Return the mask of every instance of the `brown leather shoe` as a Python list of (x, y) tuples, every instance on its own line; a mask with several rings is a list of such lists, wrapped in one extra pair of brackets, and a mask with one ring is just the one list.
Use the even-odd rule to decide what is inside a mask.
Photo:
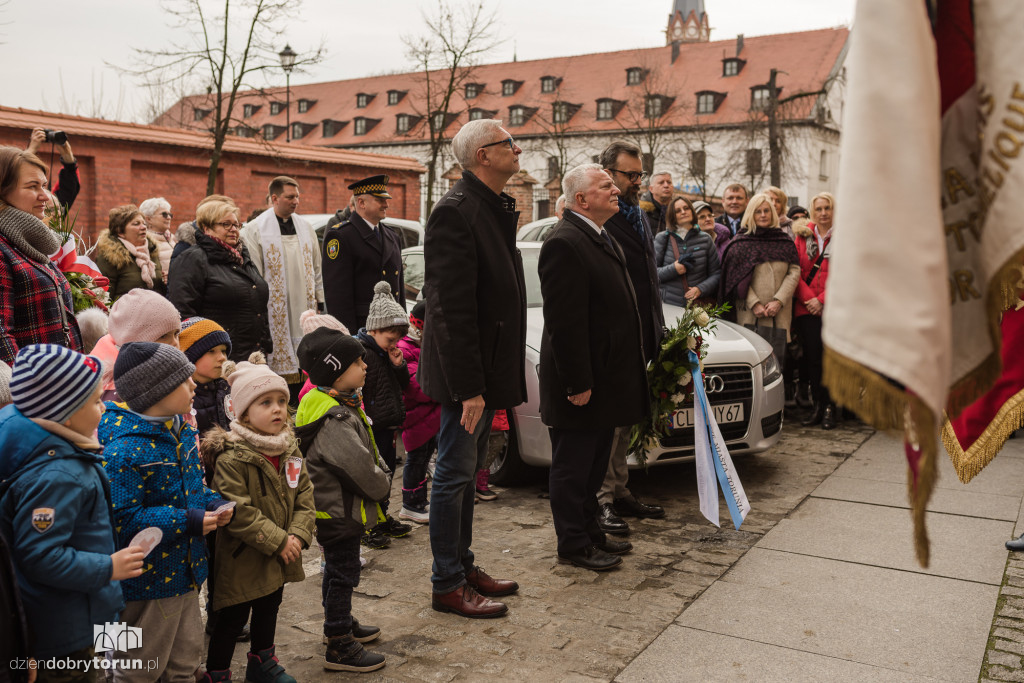
[(518, 591), (519, 587), (517, 581), (494, 579), (477, 566), (471, 572), (467, 573), (465, 577), (468, 584), (471, 586), (480, 594), (487, 597), (497, 597), (509, 595)]
[(432, 607), (435, 611), (452, 613), (469, 618), (492, 618), (505, 615), (509, 609), (504, 603), (491, 600), (481, 595), (470, 584), (465, 584), (455, 590), (447, 593), (439, 594), (435, 592), (432, 596)]

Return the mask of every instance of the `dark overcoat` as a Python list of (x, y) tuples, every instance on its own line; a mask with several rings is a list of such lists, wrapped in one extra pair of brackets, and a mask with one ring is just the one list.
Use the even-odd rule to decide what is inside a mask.
[(393, 229), (381, 222), (381, 238), (378, 239), (372, 227), (354, 211), (345, 220), (328, 227), (323, 240), (322, 268), (325, 300), (327, 311), (346, 325), (353, 334), (365, 324), (375, 285), (383, 280), (388, 282), (397, 301), (405, 307), (405, 296), (400, 241)]
[(515, 200), (506, 194), (498, 195), (469, 171), (439, 201), (428, 218), (424, 245), (426, 314), (421, 356), (416, 377), (426, 395), (447, 406), (482, 394), (489, 409), (512, 408), (525, 400), (526, 293), (522, 257), (515, 242), (519, 212), (515, 210)]
[[(542, 246), (539, 259), (539, 272), (543, 299), (544, 325), (540, 361), (540, 409), (542, 422), (551, 427), (575, 430), (595, 430), (636, 424), (648, 410), (646, 369), (641, 342), (641, 322), (622, 250), (606, 241), (580, 217), (567, 209), (563, 216)], [(567, 397), (591, 390), (590, 402), (582, 406), (572, 405)]]
[[(643, 333), (643, 346), (645, 362), (655, 358), (663, 335), (664, 325), (664, 316), (659, 289), (659, 280), (654, 258), (653, 237), (648, 227), (643, 238), (638, 234), (621, 210), (603, 225), (619, 244), (625, 256), (625, 263), (634, 290)], [(646, 215), (641, 209), (640, 213), (646, 220)]]

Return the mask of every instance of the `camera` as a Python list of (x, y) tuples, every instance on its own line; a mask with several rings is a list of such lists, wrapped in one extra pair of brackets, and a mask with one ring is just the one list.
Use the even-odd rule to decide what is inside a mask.
[(49, 142), (59, 145), (64, 145), (68, 139), (66, 133), (63, 131), (57, 131), (48, 129), (44, 129), (46, 143)]

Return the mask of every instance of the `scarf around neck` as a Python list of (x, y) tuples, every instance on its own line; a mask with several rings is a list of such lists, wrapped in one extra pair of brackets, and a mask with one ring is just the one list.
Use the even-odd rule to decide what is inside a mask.
[(219, 238), (207, 234), (206, 237), (208, 237), (215, 243), (227, 251), (233, 261), (240, 265), (244, 262), (244, 258), (238, 248), (232, 246)]
[(799, 259), (794, 242), (788, 238), (782, 230), (777, 228), (759, 229), (754, 235), (747, 232), (737, 234), (727, 246), (722, 256), (721, 301), (733, 301), (736, 297), (746, 298), (754, 268), (761, 263), (780, 262), (798, 265)]
[(153, 279), (156, 271), (154, 262), (153, 262), (149, 253), (149, 243), (148, 238), (146, 244), (140, 247), (133, 244), (122, 237), (117, 237), (120, 241), (134, 258), (136, 263), (140, 267), (141, 276), (147, 287), (152, 288), (154, 283)]
[(57, 252), (61, 245), (55, 233), (45, 224), (39, 218), (11, 206), (8, 206), (0, 212), (0, 234), (10, 242), (16, 248), (31, 260), (44, 264), (49, 262), (49, 255)]
[(294, 442), (294, 438), (291, 428), (287, 427), (276, 435), (268, 435), (257, 432), (241, 423), (237, 420), (233, 420), (230, 424), (230, 431), (248, 444), (254, 449), (263, 455), (272, 457), (281, 455), (289, 450)]

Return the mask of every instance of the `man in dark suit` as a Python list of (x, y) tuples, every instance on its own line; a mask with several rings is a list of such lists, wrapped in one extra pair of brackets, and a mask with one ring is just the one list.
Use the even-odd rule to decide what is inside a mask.
[(749, 199), (749, 194), (745, 186), (741, 184), (735, 183), (726, 187), (723, 193), (723, 203), (724, 213), (715, 219), (715, 222), (729, 228), (734, 237), (741, 229), (740, 225)]
[(391, 196), (387, 191), (388, 175), (376, 175), (347, 186), (354, 196), (353, 209), (347, 219), (329, 227), (324, 235), (322, 263), (324, 290), (327, 312), (336, 317), (354, 333), (364, 326), (376, 283), (383, 280), (389, 283), (397, 301), (404, 307), (405, 297), (400, 241), (394, 231), (383, 223)]
[(519, 171), (519, 156), (523, 151), (497, 120), (481, 119), (465, 123), (452, 140), (452, 151), (464, 170), (461, 179), (439, 200), (428, 218), (424, 244), (426, 317), (417, 378), (424, 392), (441, 405), (437, 460), (431, 489), (429, 532), (433, 558), (432, 609), (474, 618), (495, 617), (508, 613), (505, 603), (488, 599), (517, 592), (517, 582), (490, 578), (476, 564), (471, 550), (475, 478), (486, 457), (489, 432), (495, 409), (515, 407), (526, 399), (525, 349), (526, 333), (526, 293), (522, 259), (514, 243), (519, 216), (514, 199), (502, 191), (509, 178)]
[(553, 450), (549, 486), (559, 561), (600, 572), (618, 566), (632, 546), (629, 542), (608, 539), (599, 527), (597, 493), (606, 475), (615, 427), (627, 427), (639, 421), (646, 412), (647, 387), (640, 320), (624, 254), (602, 225), (618, 211), (619, 189), (599, 164), (586, 164), (570, 170), (563, 181), (567, 209), (541, 249), (539, 263), (544, 319), (540, 366), (540, 408), (542, 420), (548, 427)]
[[(656, 359), (665, 324), (656, 266), (654, 260), (653, 236), (646, 214), (638, 205), (639, 188), (644, 177), (640, 149), (631, 143), (618, 141), (610, 144), (599, 156), (599, 163), (609, 173), (620, 193), (618, 210), (604, 226), (620, 245), (625, 256), (625, 262), (636, 297), (636, 303), (642, 325), (644, 363)], [(627, 449), (631, 427), (616, 430), (607, 474), (599, 495), (599, 524), (606, 533), (629, 534), (629, 526), (621, 517), (662, 517), (665, 513), (662, 507), (640, 502), (628, 489)]]

